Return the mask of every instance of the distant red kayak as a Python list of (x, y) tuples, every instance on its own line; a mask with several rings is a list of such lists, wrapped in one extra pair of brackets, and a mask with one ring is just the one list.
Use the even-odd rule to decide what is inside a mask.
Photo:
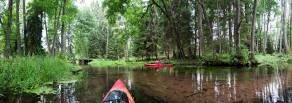
[(163, 64), (157, 63), (159, 64), (144, 64), (144, 67), (154, 68), (158, 68), (169, 67), (173, 67), (173, 64)]
[(113, 86), (107, 94), (103, 100), (103, 103), (135, 103), (133, 98), (125, 85), (121, 80), (117, 80)]

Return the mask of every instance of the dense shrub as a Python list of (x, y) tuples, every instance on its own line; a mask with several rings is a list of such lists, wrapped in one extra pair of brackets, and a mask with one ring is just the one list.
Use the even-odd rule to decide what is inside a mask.
[(231, 53), (224, 53), (220, 54), (216, 53), (206, 53), (203, 57), (202, 59), (204, 63), (202, 64), (207, 65), (218, 65), (216, 66), (220, 65), (224, 66), (229, 65), (247, 65), (249, 62), (249, 51), (246, 47), (242, 46), (241, 49), (240, 53), (236, 53), (235, 49), (234, 51), (233, 49)]

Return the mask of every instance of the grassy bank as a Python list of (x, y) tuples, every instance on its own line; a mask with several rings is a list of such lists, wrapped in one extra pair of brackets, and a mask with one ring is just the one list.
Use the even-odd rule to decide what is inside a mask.
[[(255, 57), (256, 63), (255, 67), (257, 65), (261, 66), (266, 65), (275, 66), (280, 65), (291, 62), (292, 61), (292, 57), (291, 55), (283, 54), (264, 54), (266, 55), (260, 54), (256, 54)], [(234, 59), (235, 57), (229, 54), (214, 54), (216, 55), (208, 56), (204, 56), (201, 61), (199, 59), (199, 62), (202, 62), (203, 65), (208, 66), (233, 66), (237, 64), (238, 62), (238, 60)], [(246, 54), (242, 57), (242, 62), (243, 66), (248, 66), (250, 65), (249, 56), (250, 55)]]
[(96, 59), (89, 63), (90, 66), (97, 67), (102, 67), (100, 68), (107, 67), (129, 67), (133, 68), (138, 67), (142, 67), (145, 63), (149, 63), (146, 61), (132, 61), (116, 60), (108, 60)]
[[(168, 63), (176, 65), (190, 65), (209, 66), (239, 66), (237, 65), (245, 66), (249, 66), (250, 61), (249, 63), (248, 53), (244, 53), (241, 62), (237, 62), (240, 60), (235, 59), (235, 57), (234, 55), (226, 54), (216, 54), (204, 55), (202, 58), (198, 59), (189, 59), (181, 60), (177, 59), (165, 60), (161, 60), (161, 63)], [(134, 60), (126, 62), (127, 61), (121, 60), (110, 60), (96, 59), (91, 62), (88, 64), (94, 67), (141, 67), (146, 63), (153, 63), (154, 61), (155, 60), (149, 61), (140, 61), (138, 62)], [(261, 54), (258, 54), (254, 56), (257, 62), (256, 66), (257, 65), (262, 66), (262, 65), (266, 65), (275, 66), (280, 65), (284, 63), (292, 62), (292, 56), (283, 54), (272, 54), (274, 55), (267, 54), (263, 55)], [(242, 64), (237, 64), (240, 63)]]
[(255, 58), (260, 64), (261, 65), (265, 65), (276, 66), (281, 65), (285, 63), (290, 63), (292, 61), (292, 57), (291, 55), (277, 54), (269, 55), (271, 54), (261, 55), (263, 54), (259, 54), (255, 56)]
[(62, 60), (52, 57), (15, 57), (17, 58), (9, 59), (5, 59), (0, 60), (0, 65), (0, 94), (5, 94), (9, 93), (9, 94), (13, 93), (17, 94), (27, 92), (37, 93), (40, 92), (45, 92), (49, 90), (50, 89), (43, 89), (46, 91), (41, 91), (40, 88), (44, 88), (46, 83), (52, 82), (56, 82), (75, 79), (71, 72), (71, 71), (74, 67), (73, 65), (66, 63)]

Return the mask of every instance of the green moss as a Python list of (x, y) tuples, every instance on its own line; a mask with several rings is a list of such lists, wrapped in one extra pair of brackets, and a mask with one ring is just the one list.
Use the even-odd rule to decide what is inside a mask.
[(44, 85), (49, 82), (56, 82), (75, 79), (77, 78), (71, 73), (71, 71), (74, 67), (74, 65), (69, 64), (60, 59), (52, 57), (16, 57), (16, 58), (0, 60), (0, 90), (0, 94), (10, 93), (14, 93), (16, 94), (25, 92), (30, 91), (37, 91), (39, 87), (40, 88), (43, 88)]

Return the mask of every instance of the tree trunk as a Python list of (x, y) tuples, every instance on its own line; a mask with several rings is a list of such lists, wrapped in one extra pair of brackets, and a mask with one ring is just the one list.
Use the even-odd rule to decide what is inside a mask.
[[(65, 37), (65, 26), (66, 26), (64, 21), (66, 20), (60, 19), (62, 20), (61, 33), (61, 52), (63, 55), (66, 51), (65, 52), (66, 46), (65, 40), (66, 42)], [(63, 5), (62, 13), (62, 17), (65, 15), (66, 7), (67, 0), (64, 0)]]
[[(203, 56), (202, 55), (203, 50), (204, 52), (204, 40), (203, 29), (203, 25), (202, 21), (203, 17), (203, 10), (202, 6), (199, 5), (198, 8), (199, 15), (198, 13), (199, 16), (198, 19), (199, 31), (198, 29), (199, 35), (198, 33), (199, 37), (199, 57)], [(203, 1), (199, 0), (197, 1), (200, 3)]]
[(228, 50), (228, 46), (225, 45), (228, 45), (228, 42), (226, 38), (227, 36), (227, 31), (228, 33), (227, 28), (228, 25), (227, 24), (228, 22), (226, 21), (228, 21), (226, 17), (227, 17), (227, 9), (224, 9), (223, 12), (224, 15), (223, 18), (224, 16), (223, 20), (223, 24), (222, 31), (223, 29), (223, 34), (221, 38), (222, 42), (222, 46), (223, 48), (221, 52), (222, 53), (226, 53)]
[[(232, 30), (232, 26), (233, 22), (232, 24), (232, 19), (233, 18), (229, 17), (228, 26), (229, 24), (229, 52), (231, 52), (233, 47), (233, 41)], [(229, 7), (229, 12), (228, 10), (229, 15), (232, 14), (232, 2), (230, 2)]]
[(109, 43), (109, 36), (110, 32), (109, 27), (107, 27), (106, 40), (106, 54), (105, 58), (107, 59), (108, 57)]
[(254, 62), (253, 61), (255, 60), (254, 56), (255, 40), (254, 41), (255, 37), (255, 28), (256, 16), (256, 12), (257, 6), (256, 8), (257, 4), (257, 0), (254, 0), (253, 13), (252, 27), (251, 30), (252, 31), (251, 34), (251, 39), (250, 54), (250, 61)]
[[(257, 36), (255, 37), (259, 39), (256, 39), (257, 44), (256, 47), (256, 51), (259, 52), (260, 52), (260, 47), (262, 47), (261, 44), (261, 37), (256, 35)], [(261, 27), (262, 22), (261, 24), (262, 18), (261, 19), (262, 15), (258, 15), (261, 16), (257, 18), (258, 32), (261, 33), (262, 31), (262, 25)]]
[(249, 8), (250, 10), (249, 5), (247, 1), (244, 3), (245, 13), (245, 15), (246, 23), (249, 24), (249, 14), (250, 16), (249, 12)]
[(236, 51), (239, 56), (241, 55), (240, 44), (240, 21), (241, 23), (240, 18), (240, 0), (235, 0), (235, 8), (236, 8), (235, 12), (236, 16), (235, 14), (234, 29), (234, 35), (235, 43)]
[(282, 29), (284, 44), (284, 52), (287, 53), (288, 53), (288, 48), (289, 48), (288, 44), (286, 26), (286, 0), (282, 0), (283, 4), (282, 2), (283, 6), (282, 4), (283, 8), (283, 15), (282, 19), (283, 17), (282, 27), (283, 31)]
[(9, 0), (8, 7), (8, 22), (7, 26), (6, 30), (7, 29), (5, 37), (5, 52), (4, 56), (7, 58), (9, 58), (11, 54), (11, 46), (10, 42), (11, 38), (12, 26), (12, 19), (13, 19), (12, 15), (13, 5), (13, 0)]
[(51, 54), (50, 50), (51, 52), (50, 44), (48, 30), (47, 16), (48, 17), (45, 13), (43, 14), (44, 16), (43, 15), (44, 19), (43, 17), (45, 29), (46, 37), (46, 43), (49, 54), (50, 52)]
[(16, 0), (16, 40), (17, 38), (16, 43), (16, 51), (19, 56), (21, 53), (21, 42), (20, 29), (19, 14), (19, 9), (20, 5), (18, 4), (20, 4), (20, 0)]
[[(183, 59), (185, 57), (184, 50), (182, 46), (181, 39), (181, 35), (178, 30), (177, 23), (174, 21), (177, 21), (173, 19), (175, 19), (174, 16), (176, 12), (175, 11), (171, 11), (173, 12), (171, 13), (172, 15), (170, 24), (171, 22), (172, 24), (172, 28), (175, 38), (176, 45), (178, 50), (178, 57), (179, 59)], [(175, 9), (174, 7), (173, 9)]]
[(290, 1), (291, 5), (290, 3), (290, 11), (291, 9), (290, 14), (290, 47), (292, 50), (292, 1)]
[(23, 12), (22, 10), (23, 14), (23, 32), (24, 44), (25, 44), (23, 49), (23, 53), (25, 54), (27, 49), (25, 48), (27, 48), (26, 43), (27, 45), (27, 38), (26, 29), (27, 31), (26, 25), (27, 27), (26, 18), (26, 1), (24, 0), (22, 2), (22, 8)]
[[(278, 36), (278, 52), (281, 53), (282, 53), (282, 48), (283, 44), (282, 40), (283, 42), (283, 35), (282, 31), (283, 32), (281, 27), (279, 38)], [(281, 22), (284, 22), (282, 20), (281, 18)]]
[(268, 39), (267, 41), (268, 37), (269, 26), (270, 20), (270, 12), (269, 10), (267, 17), (266, 30), (264, 36), (263, 50), (263, 53), (266, 53), (267, 45)]
[[(222, 46), (221, 42), (221, 38), (220, 31), (221, 33), (220, 28), (220, 19), (219, 21), (220, 17), (218, 14), (216, 19), (218, 20), (216, 20), (217, 24), (217, 36), (218, 38), (217, 39), (219, 43), (219, 48), (218, 53), (221, 53)], [(219, 5), (217, 4), (219, 4), (218, 0), (216, 0), (216, 2), (217, 12), (215, 13), (220, 14)], [(214, 48), (215, 48), (215, 47), (214, 46)]]
[(197, 44), (198, 40), (198, 32), (196, 28), (195, 33), (195, 46), (194, 53), (195, 59), (197, 56), (197, 51), (198, 53), (197, 49), (198, 51), (198, 45), (197, 47), (198, 42)]
[(53, 55), (57, 54), (56, 53), (56, 44), (57, 40), (58, 30), (60, 24), (59, 21), (62, 9), (61, 11), (61, 8), (57, 7), (56, 10), (55, 20), (55, 24), (53, 25), (55, 25), (54, 30), (55, 28), (55, 31), (53, 39), (53, 44), (52, 48), (53, 50)]

